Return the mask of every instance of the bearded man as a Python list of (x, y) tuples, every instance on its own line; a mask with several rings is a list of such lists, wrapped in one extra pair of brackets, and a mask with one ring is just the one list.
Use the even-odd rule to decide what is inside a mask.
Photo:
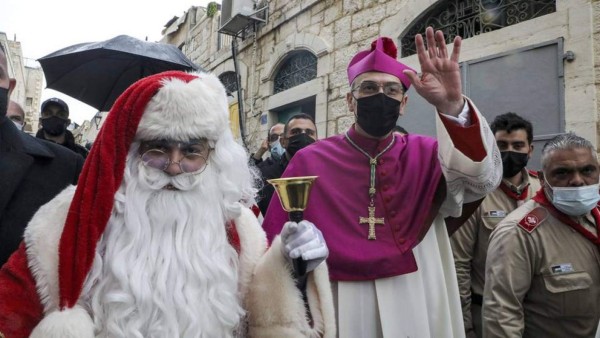
[[(328, 253), (320, 232), (309, 222), (289, 223), (267, 252), (266, 236), (249, 207), (254, 204), (255, 178), (247, 164), (247, 154), (230, 133), (225, 89), (215, 75), (166, 72), (137, 81), (116, 101), (87, 160), (77, 187), (69, 187), (37, 212), (26, 230), (24, 242), (0, 272), (0, 336), (12, 337), (162, 337), (230, 337), (234, 336), (277, 337), (335, 337), (335, 322), (327, 268), (322, 262)], [(289, 261), (300, 256), (308, 262), (308, 275), (295, 277)]]

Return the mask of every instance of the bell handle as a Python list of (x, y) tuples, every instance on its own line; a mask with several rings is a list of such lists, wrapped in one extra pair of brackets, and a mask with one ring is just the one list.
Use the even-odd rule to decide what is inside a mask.
[[(299, 258), (293, 259), (292, 264), (293, 262), (293, 266), (296, 276), (304, 276), (306, 273), (307, 266), (307, 262), (305, 261), (300, 257)], [(303, 211), (293, 211), (289, 212), (289, 217), (290, 221), (297, 223), (301, 222), (303, 219)]]

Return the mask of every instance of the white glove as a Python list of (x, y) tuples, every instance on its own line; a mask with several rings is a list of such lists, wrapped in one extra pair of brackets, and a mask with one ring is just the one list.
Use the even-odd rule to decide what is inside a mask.
[(291, 222), (286, 222), (280, 234), (282, 242), (281, 250), (285, 258), (292, 259), (301, 258), (307, 262), (307, 272), (314, 270), (319, 264), (327, 258), (328, 254), (328, 249), (322, 234), (320, 230), (311, 222), (304, 220), (299, 223)]

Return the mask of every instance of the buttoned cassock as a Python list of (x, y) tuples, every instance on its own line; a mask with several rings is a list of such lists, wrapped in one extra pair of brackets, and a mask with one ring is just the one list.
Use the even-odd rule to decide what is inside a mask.
[[(540, 188), (540, 182), (537, 176), (526, 169), (522, 169), (523, 181), (518, 187), (512, 185), (506, 180), (502, 181), (501, 186), (487, 196), (479, 207), (463, 226), (462, 226), (451, 236), (450, 241), (452, 246), (459, 288), (465, 328), (467, 332), (472, 330), (476, 333), (477, 337), (481, 337), (481, 298), (483, 294), (485, 277), (485, 266), (489, 237), (491, 233), (501, 220), (518, 207), (533, 197)], [(513, 193), (506, 193), (507, 189)]]
[[(499, 337), (505, 338), (518, 337), (594, 337), (600, 316), (600, 253), (598, 247), (568, 225), (560, 221), (543, 206), (531, 200), (505, 218), (491, 234), (487, 257), (483, 312), (483, 336), (488, 338)], [(589, 216), (578, 220), (589, 231), (593, 231), (597, 236), (595, 220)]]

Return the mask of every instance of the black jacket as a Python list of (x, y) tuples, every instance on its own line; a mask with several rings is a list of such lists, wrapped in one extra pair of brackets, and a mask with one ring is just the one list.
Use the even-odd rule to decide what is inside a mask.
[(79, 155), (62, 146), (35, 138), (18, 130), (8, 118), (3, 115), (0, 119), (0, 266), (4, 264), (20, 244), (25, 227), (39, 207), (45, 204), (70, 184), (76, 184), (83, 165), (83, 158)]
[[(67, 130), (65, 132), (65, 143), (61, 144), (63, 146), (81, 155), (83, 158), (85, 160), (89, 152), (85, 147), (80, 145), (76, 143), (73, 135), (71, 131)], [(43, 129), (39, 129), (36, 134), (36, 138), (38, 138), (52, 142), (52, 141), (45, 138)]]
[(289, 162), (285, 153), (280, 160), (274, 160), (270, 157), (263, 161), (257, 166), (261, 173), (262, 178), (263, 182), (263, 187), (258, 193), (257, 204), (264, 217), (265, 215), (271, 199), (275, 191), (273, 186), (266, 181), (269, 179), (280, 178), (285, 170)]

